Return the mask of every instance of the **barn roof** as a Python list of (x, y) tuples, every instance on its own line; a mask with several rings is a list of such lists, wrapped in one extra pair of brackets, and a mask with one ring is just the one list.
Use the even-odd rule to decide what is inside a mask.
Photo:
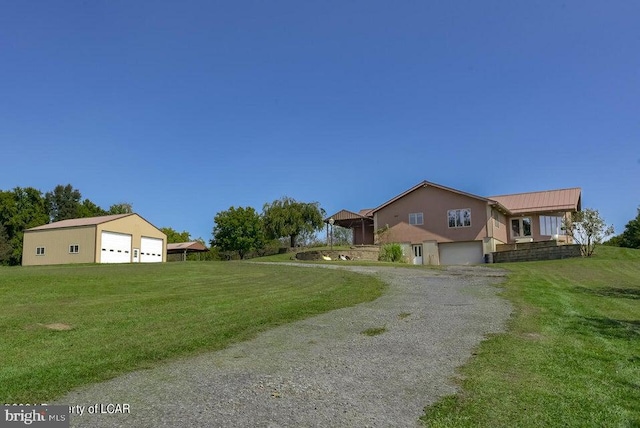
[(74, 227), (91, 226), (107, 222), (128, 216), (133, 215), (133, 213), (128, 213), (126, 214), (118, 214), (102, 216), (71, 219), (63, 220), (27, 229), (27, 231), (31, 231), (51, 229)]

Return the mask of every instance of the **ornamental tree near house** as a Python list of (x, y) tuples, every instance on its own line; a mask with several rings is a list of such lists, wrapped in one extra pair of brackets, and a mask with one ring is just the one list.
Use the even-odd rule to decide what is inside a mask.
[(573, 238), (576, 243), (580, 245), (581, 252), (583, 257), (590, 257), (593, 253), (596, 245), (601, 243), (606, 237), (614, 234), (614, 229), (612, 225), (606, 226), (604, 219), (601, 218), (598, 210), (588, 208), (581, 211), (572, 213), (571, 218), (563, 220), (563, 227), (567, 233)]
[(290, 246), (295, 247), (297, 238), (303, 231), (314, 232), (322, 229), (324, 210), (321, 209), (318, 202), (305, 203), (286, 196), (280, 199), (264, 205), (263, 211), (264, 226), (268, 239), (276, 239), (288, 236), (290, 239)]

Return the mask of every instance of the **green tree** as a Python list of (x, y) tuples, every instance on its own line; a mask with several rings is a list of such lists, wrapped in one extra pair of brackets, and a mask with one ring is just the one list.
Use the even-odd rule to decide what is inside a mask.
[(617, 247), (621, 247), (622, 239), (622, 235), (617, 235), (613, 237), (612, 237), (606, 241), (604, 241), (602, 245), (609, 246)]
[(563, 221), (563, 227), (576, 243), (580, 245), (582, 255), (588, 257), (592, 255), (597, 244), (601, 244), (605, 237), (615, 234), (613, 226), (607, 226), (597, 210), (587, 208), (582, 211), (574, 212), (569, 220)]
[(263, 208), (263, 215), (266, 234), (269, 239), (276, 239), (289, 236), (291, 248), (296, 246), (296, 239), (303, 231), (310, 232), (315, 232), (323, 228), (323, 217), (324, 211), (319, 207), (319, 203), (315, 202), (307, 203), (303, 202), (299, 202), (292, 198), (286, 196), (282, 198), (274, 201), (270, 204), (265, 204)]
[(80, 217), (81, 209), (81, 194), (79, 190), (73, 188), (71, 184), (67, 184), (66, 186), (61, 185), (57, 185), (54, 190), (45, 194), (45, 199), (51, 221), (58, 221), (68, 219), (76, 218)]
[(635, 219), (633, 219), (627, 223), (623, 232), (620, 236), (620, 246), (624, 247), (640, 249), (640, 208), (638, 208), (638, 214)]
[(45, 201), (41, 191), (31, 187), (23, 188), (17, 187), (10, 191), (0, 191), (0, 223), (5, 229), (12, 252), (9, 257), (8, 264), (17, 265), (21, 263), (22, 255), (22, 243), (24, 230), (49, 223), (49, 216)]
[(131, 203), (125, 202), (115, 204), (111, 205), (108, 211), (108, 214), (126, 214), (133, 213), (133, 208)]
[[(201, 253), (193, 253), (187, 254), (187, 260), (192, 261), (216, 261), (220, 260), (219, 249), (215, 247), (209, 246), (209, 251)], [(194, 239), (190, 239), (190, 241), (195, 241), (199, 242), (206, 247), (208, 246), (207, 242), (203, 238), (199, 237)]]
[(186, 231), (178, 232), (170, 227), (164, 227), (160, 230), (167, 235), (167, 243), (176, 243), (191, 242), (190, 234)]
[(222, 251), (236, 251), (242, 260), (248, 252), (260, 249), (263, 245), (264, 239), (263, 224), (261, 216), (251, 207), (241, 207), (235, 208), (232, 206), (228, 210), (217, 213), (214, 218), (213, 239), (210, 244), (217, 247)]
[(0, 223), (0, 265), (6, 265), (10, 264), (12, 253), (13, 255), (13, 248), (10, 241), (9, 236), (4, 225)]
[(88, 199), (84, 199), (81, 204), (79, 208), (78, 216), (83, 218), (88, 217), (92, 217), (103, 216), (109, 213)]
[(351, 245), (353, 242), (353, 230), (351, 229), (333, 225), (333, 245)]

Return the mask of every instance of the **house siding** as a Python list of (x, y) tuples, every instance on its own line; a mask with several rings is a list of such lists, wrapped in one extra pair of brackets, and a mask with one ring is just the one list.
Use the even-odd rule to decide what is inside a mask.
[[(402, 197), (375, 212), (374, 219), (375, 229), (378, 230), (388, 225), (390, 229), (384, 235), (384, 242), (400, 242), (421, 243), (426, 241), (447, 242), (483, 240), (487, 235), (487, 202), (483, 200), (431, 186), (425, 185)], [(452, 228), (448, 226), (448, 212), (452, 209), (471, 209), (471, 227)], [(423, 213), (423, 225), (409, 225), (409, 213), (419, 213)]]
[[(85, 227), (79, 227), (33, 231), (25, 231), (23, 241), (23, 252), (22, 265), (40, 265), (61, 264), (84, 263), (91, 263), (95, 262), (95, 226), (87, 226)], [(69, 253), (69, 245), (79, 245), (79, 252), (76, 254)], [(36, 255), (36, 248), (45, 246), (45, 255)]]
[(492, 217), (491, 221), (493, 230), (492, 237), (501, 243), (507, 243), (509, 234), (509, 224), (507, 221), (507, 217), (502, 213), (494, 208), (492, 208)]

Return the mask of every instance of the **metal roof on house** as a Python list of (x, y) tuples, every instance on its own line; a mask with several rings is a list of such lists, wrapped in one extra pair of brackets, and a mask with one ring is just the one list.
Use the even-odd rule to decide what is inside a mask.
[(513, 214), (519, 214), (535, 212), (574, 211), (581, 209), (581, 188), (570, 188), (563, 189), (524, 193), (494, 196), (488, 198), (496, 201), (507, 208)]
[(94, 217), (89, 217), (63, 220), (27, 229), (27, 231), (31, 231), (51, 229), (74, 227), (90, 226), (99, 224), (107, 222), (128, 216), (133, 215), (133, 213), (129, 213), (125, 214), (118, 214)]
[(167, 252), (176, 251), (185, 251), (183, 250), (192, 251), (209, 251), (201, 242), (196, 241), (177, 243), (167, 243)]

